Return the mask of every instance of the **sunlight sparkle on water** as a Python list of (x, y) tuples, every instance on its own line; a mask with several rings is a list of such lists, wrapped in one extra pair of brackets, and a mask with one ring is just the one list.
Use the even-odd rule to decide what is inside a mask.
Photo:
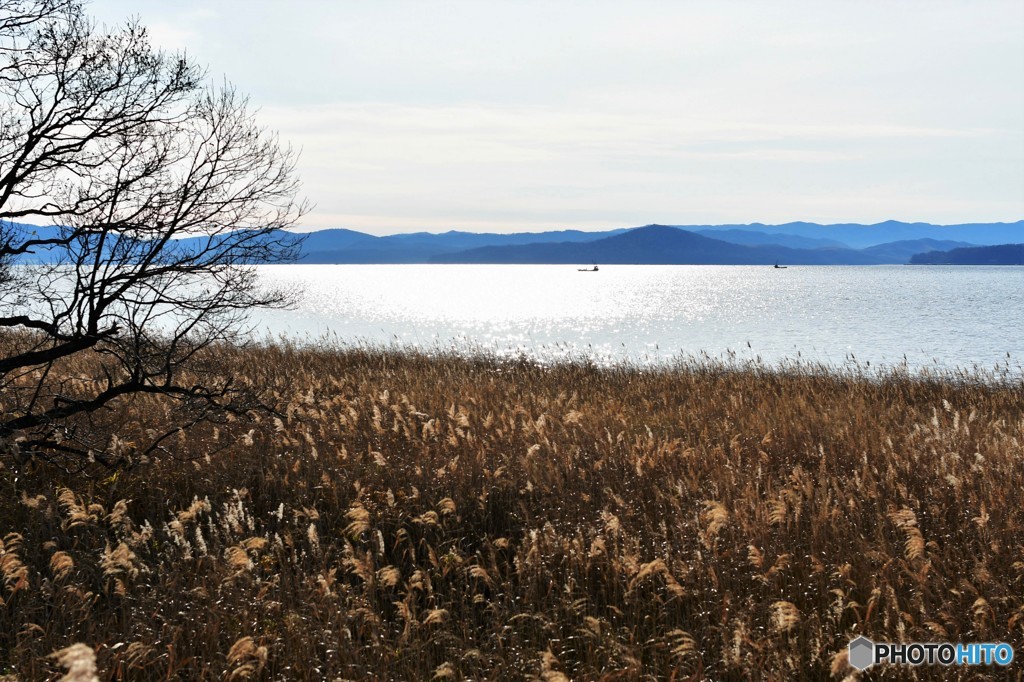
[(769, 362), (798, 358), (841, 366), (852, 354), (860, 363), (897, 364), (906, 356), (910, 366), (987, 367), (1024, 356), (1021, 313), (1024, 309), (1024, 268), (968, 268), (890, 266), (793, 267), (783, 271), (753, 266), (606, 266), (596, 273), (579, 272), (571, 265), (291, 265), (261, 267), (268, 283), (297, 287), (303, 298), (294, 310), (259, 313), (257, 329), (302, 339), (331, 335), (345, 341), (524, 353), (542, 359), (587, 356), (599, 361), (665, 362), (686, 353), (761, 358)]

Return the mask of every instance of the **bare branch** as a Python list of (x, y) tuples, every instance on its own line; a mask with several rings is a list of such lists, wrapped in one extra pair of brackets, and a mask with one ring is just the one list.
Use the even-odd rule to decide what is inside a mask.
[[(295, 153), (257, 123), (246, 99), (229, 85), (205, 86), (203, 71), (183, 56), (153, 50), (144, 28), (132, 22), (112, 31), (99, 31), (76, 0), (0, 0), (0, 404), (0, 440), (18, 437), (22, 448), (81, 455), (112, 439), (117, 433), (100, 434), (92, 415), (131, 396), (156, 396), (173, 402), (184, 426), (256, 405), (209, 356), (222, 344), (241, 343), (247, 314), (255, 308), (288, 304), (287, 292), (261, 289), (253, 265), (295, 259), (300, 239), (287, 230), (309, 209), (298, 195)], [(140, 449), (155, 453), (168, 436), (162, 433)], [(50, 221), (41, 227), (16, 223), (13, 218)]]

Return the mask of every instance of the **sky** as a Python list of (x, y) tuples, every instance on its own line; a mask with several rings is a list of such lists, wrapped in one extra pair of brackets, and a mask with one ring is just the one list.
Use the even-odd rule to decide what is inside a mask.
[(304, 229), (342, 227), (377, 234), (450, 230), (506, 232), (625, 227), (648, 224), (925, 221), (942, 224), (1024, 220), (1024, 4), (1018, 0), (814, 1), (480, 1), (174, 0), (92, 0), (88, 11), (108, 26), (134, 16), (149, 28), (154, 43), (169, 50), (185, 50), (217, 80), (228, 79), (260, 109), (259, 121), (299, 149), (303, 193), (316, 207), (303, 220)]

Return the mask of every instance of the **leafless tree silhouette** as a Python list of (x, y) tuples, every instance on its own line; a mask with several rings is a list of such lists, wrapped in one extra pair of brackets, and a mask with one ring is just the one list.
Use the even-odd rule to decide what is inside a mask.
[[(212, 347), (242, 341), (248, 310), (287, 303), (287, 294), (262, 288), (251, 265), (294, 259), (299, 241), (287, 231), (308, 208), (299, 198), (294, 152), (257, 124), (246, 99), (228, 85), (210, 86), (203, 71), (183, 55), (163, 53), (150, 46), (145, 28), (132, 21), (112, 30), (97, 28), (77, 0), (0, 0), (0, 451), (67, 462), (86, 458), (114, 464), (121, 460), (111, 454), (118, 433), (95, 427), (98, 411), (133, 394), (165, 395), (178, 412), (178, 427), (247, 405), (231, 379), (210, 360)], [(155, 434), (135, 452), (158, 448), (168, 434)], [(92, 370), (74, 378), (65, 369), (82, 362)]]

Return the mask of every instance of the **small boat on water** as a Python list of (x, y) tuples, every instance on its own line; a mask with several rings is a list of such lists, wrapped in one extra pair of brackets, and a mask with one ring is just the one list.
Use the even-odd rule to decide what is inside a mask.
[(578, 268), (579, 273), (580, 272), (595, 272), (600, 271), (598, 267), (595, 263), (592, 267), (588, 268)]
[(785, 269), (789, 266), (780, 266), (777, 260), (774, 266), (775, 269)]

